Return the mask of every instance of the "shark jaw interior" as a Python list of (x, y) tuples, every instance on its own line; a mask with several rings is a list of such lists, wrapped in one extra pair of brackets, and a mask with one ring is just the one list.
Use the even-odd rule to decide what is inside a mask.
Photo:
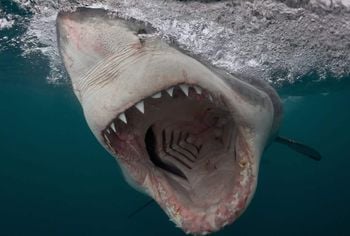
[(147, 97), (120, 113), (109, 123), (101, 133), (103, 142), (110, 152), (115, 156), (122, 168), (136, 188), (141, 189), (154, 198), (176, 224), (188, 233), (199, 233), (203, 234), (215, 231), (236, 219), (245, 208), (254, 190), (255, 182), (252, 172), (254, 162), (250, 151), (243, 135), (242, 127), (236, 122), (223, 97), (215, 95), (197, 85), (177, 84)]

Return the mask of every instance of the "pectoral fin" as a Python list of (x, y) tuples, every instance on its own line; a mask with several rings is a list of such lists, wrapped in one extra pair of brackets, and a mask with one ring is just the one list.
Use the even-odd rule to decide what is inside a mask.
[(287, 145), (287, 146), (295, 151), (308, 157), (312, 159), (317, 161), (321, 160), (322, 156), (321, 155), (318, 151), (313, 148), (306, 145), (290, 139), (278, 136), (275, 139), (275, 141), (281, 144)]

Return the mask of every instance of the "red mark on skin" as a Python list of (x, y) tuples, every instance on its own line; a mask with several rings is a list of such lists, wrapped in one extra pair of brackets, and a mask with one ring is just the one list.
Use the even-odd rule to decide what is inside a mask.
[(95, 43), (94, 41), (93, 47), (94, 51), (98, 53), (99, 54), (107, 54), (107, 51), (103, 45), (98, 41), (96, 41)]
[(93, 29), (90, 25), (84, 26), (72, 20), (65, 16), (62, 20), (64, 25), (67, 36), (71, 44), (75, 46), (77, 50), (86, 53), (92, 51), (100, 55), (107, 55), (109, 51), (108, 51), (103, 39), (99, 33), (100, 29)]
[(138, 50), (140, 50), (142, 48), (142, 44), (139, 42), (131, 44), (131, 48)]
[(80, 33), (81, 31), (79, 25), (77, 24), (67, 16), (62, 16), (62, 25), (64, 28), (66, 32), (67, 38), (68, 38), (70, 42), (74, 42), (78, 49), (80, 48), (79, 41), (80, 43)]
[(84, 35), (83, 33), (87, 31), (87, 29), (82, 27), (82, 25), (77, 23), (73, 20), (67, 17), (63, 17), (62, 20), (62, 22), (65, 28), (67, 36), (70, 42), (73, 43), (78, 50), (82, 50), (81, 44), (85, 43), (84, 42)]
[(80, 30), (78, 29), (74, 30), (74, 28), (71, 28), (72, 32), (71, 30), (72, 34), (71, 35), (74, 40), (74, 41), (76, 44), (77, 49), (80, 50), (81, 50), (80, 44), (81, 40)]
[(73, 66), (74, 62), (73, 58), (67, 54), (67, 58), (69, 62), (69, 69), (70, 67), (73, 71)]

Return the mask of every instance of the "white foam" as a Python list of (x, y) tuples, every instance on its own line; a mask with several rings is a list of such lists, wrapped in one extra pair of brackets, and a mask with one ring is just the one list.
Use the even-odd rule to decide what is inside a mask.
[(103, 9), (108, 10), (109, 9), (106, 5), (99, 3), (94, 3), (92, 4), (87, 6), (88, 8), (97, 9)]
[(341, 6), (350, 7), (350, 0), (311, 0), (310, 3), (310, 4), (318, 6), (318, 5), (322, 5), (328, 7), (337, 7)]
[[(330, 72), (339, 78), (350, 73), (350, 49), (346, 49), (346, 42), (350, 41), (346, 33), (350, 25), (350, 15), (327, 14), (321, 17), (302, 8), (290, 8), (273, 0), (259, 1), (260, 0), (245, 1), (232, 7), (226, 2), (206, 4), (195, 1), (184, 2), (174, 1), (144, 0), (79, 0), (78, 6), (87, 6), (91, 8), (101, 8), (111, 10), (126, 18), (131, 17), (151, 24), (157, 31), (157, 35), (165, 40), (170, 39), (187, 52), (227, 71), (233, 73), (240, 72), (249, 74), (273, 83), (292, 83), (311, 71), (315, 71), (321, 77)], [(26, 34), (23, 38), (29, 46), (24, 48), (27, 57), (33, 51), (39, 51), (50, 59), (51, 73), (48, 79), (52, 83), (60, 82), (65, 76), (59, 56), (56, 43), (55, 20), (58, 9), (72, 9), (78, 5), (67, 0), (60, 0), (61, 6), (57, 5), (56, 1), (38, 0), (30, 4), (25, 0), (15, 0), (35, 14), (31, 20)], [(332, 3), (345, 6), (350, 6), (350, 0), (336, 0)], [(256, 11), (259, 17), (251, 14)], [(327, 0), (311, 0), (319, 2)], [(316, 31), (321, 33), (315, 37)]]
[(7, 29), (12, 28), (15, 23), (15, 20), (9, 20), (5, 18), (0, 18), (0, 30), (5, 29)]

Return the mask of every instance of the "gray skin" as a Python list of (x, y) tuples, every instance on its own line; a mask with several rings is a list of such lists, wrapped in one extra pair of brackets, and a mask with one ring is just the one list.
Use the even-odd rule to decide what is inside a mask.
[[(111, 16), (104, 10), (83, 8), (70, 13), (58, 13), (57, 24), (59, 51), (70, 76), (74, 91), (82, 106), (87, 123), (98, 141), (115, 157), (129, 184), (153, 198), (164, 210), (175, 224), (187, 233), (204, 234), (219, 230), (224, 226), (231, 223), (245, 210), (252, 198), (256, 187), (260, 158), (265, 147), (276, 135), (281, 118), (281, 105), (278, 95), (266, 82), (256, 79), (242, 79), (205, 64), (154, 37), (140, 37), (150, 29), (132, 19), (126, 20)], [(154, 152), (160, 151), (164, 147), (159, 144), (162, 134), (172, 127), (176, 127), (176, 132), (184, 132), (191, 133), (187, 142), (204, 146), (196, 155), (200, 160), (195, 162), (190, 170), (164, 154), (159, 154), (159, 158), (168, 166), (173, 166), (176, 171), (168, 171), (151, 160), (150, 147), (154, 144)], [(218, 122), (214, 128), (203, 121), (215, 114)], [(155, 142), (143, 143), (148, 133), (151, 126)], [(144, 105), (144, 113), (137, 111), (135, 107), (141, 100)], [(173, 97), (168, 96), (165, 91), (171, 88), (176, 88)], [(190, 90), (181, 94), (180, 85)], [(196, 135), (203, 127), (207, 128), (205, 132)], [(151, 98), (160, 92), (161, 97)], [(204, 113), (210, 108), (214, 113)], [(202, 89), (200, 94), (194, 87)], [(128, 121), (117, 119), (122, 116)], [(167, 150), (169, 143), (165, 141)], [(218, 137), (221, 143), (217, 142)]]

